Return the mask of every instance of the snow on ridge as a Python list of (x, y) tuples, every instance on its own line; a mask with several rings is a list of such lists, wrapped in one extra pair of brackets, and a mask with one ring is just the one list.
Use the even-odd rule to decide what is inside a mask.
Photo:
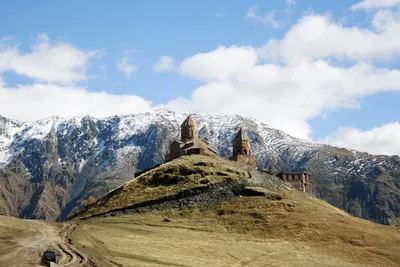
[(0, 136), (0, 168), (1, 168), (8, 164), (10, 160), (9, 159), (13, 156), (9, 154), (9, 150), (11, 145), (14, 140), (14, 136), (18, 133), (21, 132), (25, 125), (24, 123), (17, 122), (5, 119), (5, 122), (2, 126), (0, 123), (0, 133), (2, 133)]
[(55, 116), (46, 119), (37, 121), (33, 123), (28, 124), (26, 128), (19, 134), (18, 139), (21, 141), (25, 141), (30, 139), (34, 139), (43, 140), (50, 132), (52, 128), (57, 129), (58, 126), (60, 122), (60, 118)]
[[(99, 131), (104, 130), (110, 131), (112, 134), (109, 138), (119, 141), (125, 140), (133, 135), (146, 133), (151, 125), (160, 125), (167, 126), (171, 129), (179, 130), (180, 125), (189, 113), (180, 113), (165, 109), (161, 109), (153, 111), (142, 113), (119, 116), (114, 116), (103, 119), (98, 119), (88, 116), (76, 116), (71, 118), (67, 118), (55, 116), (42, 120), (31, 123), (27, 123), (14, 131), (17, 133), (16, 138), (10, 138), (3, 142), (3, 148), (1, 140), (5, 138), (0, 129), (0, 169), (2, 164), (8, 162), (12, 156), (8, 153), (17, 154), (19, 145), (29, 140), (34, 139), (43, 140), (50, 132), (54, 127), (59, 138), (68, 136), (72, 131), (77, 130), (83, 135), (85, 131), (83, 130), (85, 120), (93, 121), (99, 127)], [(319, 148), (320, 144), (314, 144), (305, 140), (301, 140), (286, 134), (279, 130), (271, 128), (266, 124), (257, 120), (237, 115), (214, 115), (193, 113), (193, 117), (199, 126), (200, 130), (204, 129), (212, 140), (208, 140), (214, 147), (225, 148), (230, 141), (226, 139), (233, 137), (239, 127), (243, 127), (246, 131), (254, 131), (262, 138), (263, 144), (254, 151), (264, 154), (274, 150), (278, 153), (285, 153), (289, 149), (290, 153), (298, 157), (302, 155), (311, 149)], [(98, 140), (95, 136), (95, 157), (102, 153), (105, 148), (107, 140), (102, 138)], [(13, 142), (16, 143), (14, 151), (10, 147)], [(83, 166), (86, 162), (81, 162), (79, 166)]]

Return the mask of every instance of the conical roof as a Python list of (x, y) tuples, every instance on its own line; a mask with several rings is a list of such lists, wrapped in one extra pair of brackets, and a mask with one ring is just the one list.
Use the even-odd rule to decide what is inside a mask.
[(198, 127), (197, 126), (197, 125), (195, 121), (193, 119), (191, 115), (189, 115), (184, 121), (181, 125), (181, 127), (194, 126)]
[(238, 141), (249, 141), (249, 140), (245, 132), (241, 127), (236, 135), (234, 140), (236, 141), (240, 140)]

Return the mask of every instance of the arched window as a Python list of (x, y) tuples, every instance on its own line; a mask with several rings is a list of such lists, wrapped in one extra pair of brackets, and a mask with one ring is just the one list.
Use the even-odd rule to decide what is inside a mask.
[(244, 154), (247, 155), (247, 149), (244, 149)]

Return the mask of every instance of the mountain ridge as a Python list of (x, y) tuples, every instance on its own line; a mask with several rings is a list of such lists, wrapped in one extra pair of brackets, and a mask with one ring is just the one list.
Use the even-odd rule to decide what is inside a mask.
[[(65, 218), (74, 208), (82, 206), (83, 202), (91, 196), (98, 198), (134, 177), (135, 172), (152, 167), (163, 162), (171, 141), (179, 137), (179, 126), (187, 114), (161, 109), (156, 111), (97, 119), (90, 116), (78, 116), (68, 119), (56, 116), (34, 122), (26, 123), (0, 117), (0, 175), (3, 179), (0, 188), (3, 200), (0, 204), (0, 212), (22, 217), (48, 219)], [(295, 138), (254, 119), (242, 117), (238, 115), (220, 115), (192, 114), (199, 127), (199, 134), (222, 156), (228, 158), (231, 154), (231, 142), (238, 128), (243, 126), (252, 144), (252, 153), (256, 158), (258, 169), (265, 169), (274, 174), (281, 170), (290, 171), (306, 170), (312, 172), (316, 189), (316, 195), (345, 210), (356, 216), (387, 224), (398, 224), (400, 187), (400, 158), (396, 156), (375, 155), (344, 148), (339, 148)]]

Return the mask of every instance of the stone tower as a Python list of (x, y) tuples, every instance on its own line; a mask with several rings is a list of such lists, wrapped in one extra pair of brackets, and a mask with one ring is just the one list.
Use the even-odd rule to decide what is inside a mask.
[(233, 142), (233, 156), (238, 155), (251, 155), (250, 146), (250, 142), (246, 134), (241, 127), (240, 129), (236, 135)]
[(256, 167), (256, 162), (254, 156), (251, 155), (250, 145), (250, 141), (245, 133), (242, 128), (240, 128), (233, 141), (233, 154), (231, 158), (230, 156), (230, 160), (236, 162), (235, 164), (239, 167), (248, 170), (256, 170), (257, 166)]
[(193, 120), (191, 115), (189, 115), (181, 125), (181, 140), (184, 141), (193, 140), (197, 140), (198, 138), (198, 127), (195, 121)]

